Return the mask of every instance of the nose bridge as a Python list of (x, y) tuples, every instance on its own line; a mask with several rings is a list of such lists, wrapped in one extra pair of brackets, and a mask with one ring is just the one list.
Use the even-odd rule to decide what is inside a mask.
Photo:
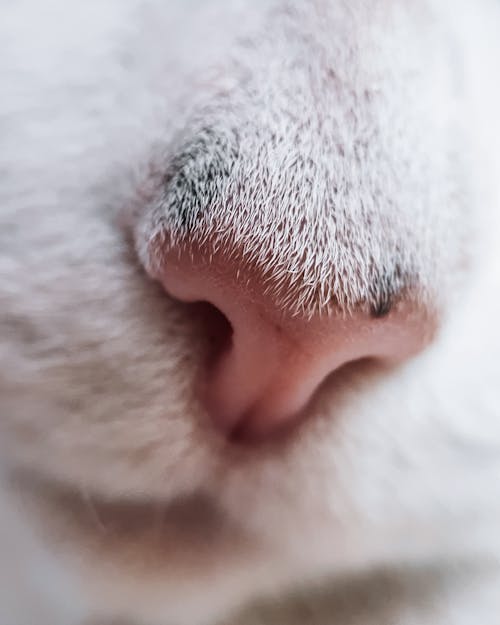
[[(172, 251), (172, 257), (181, 254), (191, 255), (196, 263), (212, 265), (211, 273), (219, 274), (221, 266), (231, 261), (231, 275), (241, 283), (250, 277), (248, 289), (258, 283), (261, 290), (265, 289), (267, 297), (295, 314), (324, 305), (331, 294), (335, 240), (333, 212), (326, 188), (328, 182), (316, 167), (315, 160), (306, 154), (304, 145), (297, 146), (292, 139), (269, 136), (259, 137), (255, 126), (248, 122), (238, 129), (208, 125), (204, 126), (191, 138), (183, 143), (170, 163), (162, 180), (161, 191), (148, 216), (144, 230), (150, 233), (147, 246), (146, 265), (160, 267), (167, 252)], [(344, 249), (339, 255), (346, 257)]]
[(147, 220), (153, 225), (146, 262), (157, 266), (169, 248), (178, 255), (182, 250), (191, 254), (201, 252), (217, 272), (217, 263), (211, 263), (217, 255), (224, 255), (223, 265), (230, 260), (236, 276), (257, 275), (268, 297), (296, 315), (326, 311), (331, 304), (348, 309), (371, 297), (373, 304), (380, 309), (379, 300), (386, 301), (390, 292), (400, 290), (405, 276), (397, 278), (399, 267), (416, 258), (410, 239), (401, 243), (399, 234), (406, 231), (390, 212), (391, 202), (380, 189), (372, 189), (371, 177), (356, 174), (355, 155), (337, 151), (328, 131), (317, 129), (307, 141), (293, 122), (281, 131), (262, 130), (259, 125), (264, 119), (246, 120), (237, 127), (231, 118), (221, 121), (219, 112), (208, 121), (201, 116), (186, 138), (181, 139), (162, 179), (160, 193)]

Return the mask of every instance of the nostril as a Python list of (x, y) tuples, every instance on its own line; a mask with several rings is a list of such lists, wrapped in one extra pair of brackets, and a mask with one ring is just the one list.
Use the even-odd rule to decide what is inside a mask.
[(207, 344), (207, 358), (206, 363), (208, 367), (212, 367), (225, 351), (229, 349), (232, 343), (233, 332), (233, 328), (227, 316), (218, 308), (209, 302), (204, 301), (191, 304), (196, 310)]

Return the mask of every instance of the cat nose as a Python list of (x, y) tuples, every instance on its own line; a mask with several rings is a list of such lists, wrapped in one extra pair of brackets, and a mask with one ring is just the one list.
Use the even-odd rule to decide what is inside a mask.
[(228, 435), (238, 433), (251, 438), (266, 437), (295, 421), (325, 379), (347, 363), (367, 358), (396, 362), (418, 351), (425, 341), (425, 330), (420, 317), (411, 308), (399, 305), (382, 317), (362, 311), (347, 314), (333, 311), (328, 314), (299, 315), (273, 298), (273, 284), (266, 281), (259, 270), (243, 266), (234, 253), (227, 255), (220, 251), (208, 253), (190, 246), (182, 250), (173, 250), (164, 260), (159, 278), (170, 295), (184, 302), (208, 302), (227, 318), (227, 324), (213, 323), (212, 331), (222, 333), (219, 337), (220, 349), (204, 373), (203, 400), (215, 425)]

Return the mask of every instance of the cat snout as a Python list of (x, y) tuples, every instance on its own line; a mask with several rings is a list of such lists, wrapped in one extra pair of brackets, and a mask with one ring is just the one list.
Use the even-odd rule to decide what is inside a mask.
[(325, 379), (352, 361), (371, 359), (394, 363), (419, 350), (429, 340), (431, 327), (425, 307), (418, 305), (420, 285), (425, 283), (426, 267), (416, 262), (424, 256), (417, 253), (418, 236), (410, 238), (403, 216), (390, 210), (399, 203), (395, 197), (383, 203), (384, 219), (380, 218), (380, 197), (376, 202), (366, 180), (357, 181), (356, 192), (348, 193), (355, 183), (345, 178), (352, 167), (347, 155), (341, 156), (337, 167), (323, 161), (331, 138), (326, 134), (317, 136), (318, 152), (308, 157), (289, 131), (279, 140), (263, 136), (256, 125), (231, 126), (219, 120), (192, 130), (165, 164), (158, 194), (146, 211), (138, 245), (146, 268), (172, 296), (186, 302), (208, 302), (218, 312), (208, 324), (208, 333), (217, 337), (215, 353), (206, 366), (199, 395), (215, 425), (228, 435), (242, 432), (253, 437), (265, 437), (296, 421)]

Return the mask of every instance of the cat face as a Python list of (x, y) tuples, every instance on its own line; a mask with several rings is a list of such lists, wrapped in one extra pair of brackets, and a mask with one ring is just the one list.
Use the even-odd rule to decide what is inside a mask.
[[(466, 342), (468, 281), (474, 271), (478, 246), (476, 233), (485, 213), (473, 206), (474, 182), (466, 161), (465, 89), (459, 61), (449, 62), (455, 42), (432, 7), (369, 2), (259, 3), (129, 2), (73, 6), (53, 1), (50, 11), (30, 2), (2, 9), (6, 96), (0, 106), (3, 139), (0, 232), (0, 375), (2, 464), (66, 491), (125, 506), (160, 505), (175, 519), (178, 501), (202, 502), (245, 536), (245, 555), (249, 544), (302, 559), (308, 542), (305, 570), (358, 565), (450, 547), (439, 529), (466, 514), (480, 497), (473, 487), (457, 499), (448, 486), (468, 473), (467, 455), (448, 441), (469, 432), (469, 413), (456, 390), (465, 374), (457, 365), (457, 349), (482, 350)], [(236, 444), (230, 435), (241, 422), (259, 431), (259, 443)], [(212, 557), (224, 564), (228, 550), (215, 541)], [(405, 539), (408, 526), (420, 529), (411, 548)], [(486, 363), (481, 385), (490, 374)]]

